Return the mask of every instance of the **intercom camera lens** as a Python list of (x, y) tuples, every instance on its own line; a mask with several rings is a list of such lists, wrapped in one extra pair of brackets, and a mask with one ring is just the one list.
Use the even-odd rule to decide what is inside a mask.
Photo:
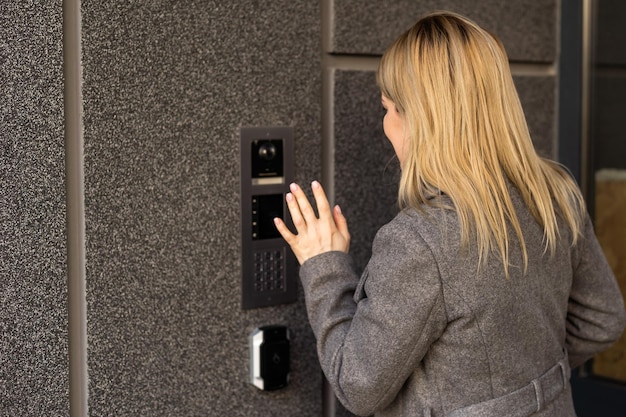
[(262, 159), (270, 161), (271, 160), (276, 156), (276, 147), (271, 143), (264, 143), (266, 144), (262, 144), (259, 148), (259, 157)]

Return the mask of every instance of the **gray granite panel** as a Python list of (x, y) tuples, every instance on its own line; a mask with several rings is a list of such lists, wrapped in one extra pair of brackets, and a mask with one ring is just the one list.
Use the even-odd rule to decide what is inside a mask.
[(399, 178), (399, 164), (391, 145), (384, 135), (382, 124), (384, 111), (380, 103), (380, 93), (377, 87), (375, 73), (366, 71), (352, 71), (336, 70), (334, 79), (335, 169), (335, 202), (341, 206), (344, 214), (348, 220), (351, 236), (351, 253), (359, 271), (363, 269), (371, 253), (371, 244), (377, 230), (394, 217), (397, 212), (397, 186)]
[(397, 36), (409, 27), (422, 15), (431, 11), (444, 9), (460, 13), (467, 16), (494, 33), (502, 40), (512, 61), (545, 62), (554, 62), (557, 49), (557, 0), (516, 0), (512, 1), (454, 0), (396, 0), (383, 4), (366, 0), (335, 0), (334, 4), (332, 48), (329, 53), (378, 55), (382, 53)]
[[(396, 199), (399, 176), (399, 165), (393, 149), (384, 135), (382, 124), (383, 112), (374, 72), (336, 70), (334, 79), (335, 85), (335, 187), (336, 203), (340, 204), (349, 222), (352, 240), (351, 251), (359, 268), (364, 268), (371, 250), (371, 242), (378, 228), (391, 219), (397, 211)], [(535, 146), (541, 156), (553, 157), (555, 130), (555, 82), (553, 77), (514, 77)]]
[[(89, 401), (91, 416), (258, 416), (321, 416), (321, 375), (315, 350), (315, 341), (308, 323), (301, 293), (297, 303), (247, 311), (240, 310), (239, 131), (240, 126), (294, 126), (297, 180), (307, 183), (320, 175), (320, 15), (317, 2), (284, 0), (264, 4), (242, 0), (224, 2), (155, 0), (150, 2), (82, 1), (84, 40), (85, 164)], [(256, 325), (285, 324), (292, 330), (292, 378), (288, 389), (263, 393), (248, 383), (248, 335)]]
[(53, 1), (42, 4), (19, 1), (0, 3), (0, 138), (0, 292), (0, 415), (12, 416), (69, 415), (67, 305), (65, 225), (65, 199), (62, 50), (62, 1)]
[(514, 80), (527, 121), (532, 139), (535, 147), (540, 156), (553, 159), (557, 158), (555, 146), (556, 140), (556, 107), (557, 103), (556, 90), (556, 81), (555, 77), (549, 76), (514, 76)]
[(594, 165), (595, 171), (603, 168), (626, 169), (626, 120), (624, 116), (626, 112), (626, 74), (610, 74), (598, 75), (595, 79), (595, 98), (592, 110), (592, 124), (591, 145), (593, 149)]

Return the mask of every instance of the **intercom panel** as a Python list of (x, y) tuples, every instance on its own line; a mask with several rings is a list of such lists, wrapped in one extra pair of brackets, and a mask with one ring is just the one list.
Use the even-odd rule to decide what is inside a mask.
[(290, 227), (290, 222), (284, 196), (294, 176), (294, 166), (293, 128), (287, 127), (245, 127), (240, 130), (241, 176), (242, 271), (241, 282), (242, 295), (241, 299), (242, 309), (248, 309), (295, 302), (297, 297), (297, 267), (294, 255), (275, 227), (273, 219), (277, 217), (283, 219)]

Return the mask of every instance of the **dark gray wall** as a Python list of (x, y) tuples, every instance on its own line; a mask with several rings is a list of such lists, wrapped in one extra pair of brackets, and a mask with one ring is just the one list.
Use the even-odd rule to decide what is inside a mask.
[(557, 49), (556, 38), (557, 0), (539, 0), (491, 1), (473, 0), (469, 1), (455, 0), (399, 0), (387, 1), (383, 4), (366, 0), (335, 0), (335, 23), (331, 48), (331, 52), (341, 54), (381, 54), (400, 33), (408, 28), (422, 15), (435, 10), (449, 10), (468, 16), (501, 38), (512, 61), (552, 62)]
[(0, 169), (2, 173), (0, 177), (0, 414), (4, 416), (33, 415), (66, 415), (68, 408), (68, 344), (66, 278), (64, 142), (63, 119), (62, 22), (61, 0), (40, 4), (24, 1), (0, 2)]
[[(239, 127), (244, 126), (290, 126), (294, 128), (297, 179), (310, 182), (320, 172), (320, 14), (317, 2), (285, 0), (267, 3), (246, 1), (88, 1), (83, 1), (83, 38), (85, 141), (85, 182), (89, 403), (90, 415), (281, 416), (289, 415), (320, 416), (321, 374), (316, 360), (315, 343), (307, 322), (301, 294), (298, 303), (270, 308), (242, 311), (240, 305)], [(275, 393), (262, 393), (248, 384), (248, 334), (258, 325), (285, 324), (293, 331), (291, 386)]]

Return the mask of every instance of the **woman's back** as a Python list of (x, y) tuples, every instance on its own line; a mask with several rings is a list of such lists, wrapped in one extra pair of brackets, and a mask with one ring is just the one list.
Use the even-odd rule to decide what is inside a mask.
[[(444, 415), (453, 410), (506, 395), (527, 385), (563, 360), (568, 367), (562, 371), (569, 376), (569, 365), (564, 350), (566, 335), (565, 329), (569, 295), (577, 256), (569, 245), (570, 239), (564, 238), (552, 257), (543, 250), (543, 231), (526, 208), (520, 195), (513, 189), (512, 199), (523, 230), (528, 256), (528, 266), (525, 272), (523, 257), (518, 242), (514, 239), (510, 242), (509, 277), (505, 277), (502, 262), (494, 253), (479, 269), (477, 249), (471, 245), (466, 249), (461, 248), (458, 221), (454, 213), (433, 209), (428, 210), (429, 219), (418, 211), (408, 211), (408, 217), (420, 224), (420, 233), (437, 261), (447, 319), (446, 328), (424, 357), (421, 369), (411, 378), (407, 389), (422, 390), (417, 386), (425, 378), (420, 373), (431, 374), (426, 379), (434, 379), (438, 388), (437, 396), (441, 396), (441, 409), (432, 415)], [(419, 282), (421, 278), (418, 271), (414, 278)], [(574, 415), (563, 412), (560, 416)]]
[[(509, 277), (505, 276), (502, 261), (494, 255), (478, 269), (478, 252), (472, 247), (462, 249), (458, 221), (454, 212), (432, 207), (425, 208), (425, 212), (408, 208), (380, 230), (374, 242), (372, 257), (355, 291), (356, 311), (346, 302), (343, 311), (332, 292), (323, 291), (322, 287), (347, 289), (353, 275), (345, 254), (335, 253), (320, 255), (304, 264), (301, 271), (312, 326), (318, 338), (320, 361), (339, 398), (347, 408), (361, 415), (376, 412), (376, 416), (529, 416), (539, 409), (546, 416), (574, 416), (569, 381), (570, 366), (576, 366), (618, 338), (624, 325), (624, 312), (621, 297), (590, 225), (576, 247), (571, 247), (566, 235), (552, 256), (542, 249), (543, 230), (534, 220), (517, 191), (512, 189), (512, 198), (519, 218), (524, 222), (529, 262), (525, 273), (520, 249), (515, 240), (511, 243)], [(351, 317), (350, 330), (339, 330), (340, 317)]]

